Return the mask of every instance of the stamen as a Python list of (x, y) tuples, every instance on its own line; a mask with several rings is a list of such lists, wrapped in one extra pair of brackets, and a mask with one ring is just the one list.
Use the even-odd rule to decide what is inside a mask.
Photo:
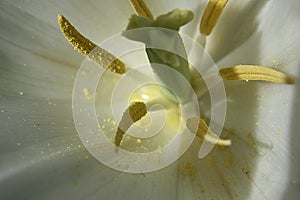
[(235, 66), (222, 69), (219, 72), (223, 79), (226, 80), (244, 80), (248, 81), (249, 80), (258, 80), (271, 82), (287, 84), (293, 84), (293, 80), (287, 75), (281, 72), (277, 71), (276, 70), (261, 66), (247, 65), (237, 65), (239, 66)]
[(137, 15), (142, 16), (148, 18), (152, 20), (154, 20), (154, 18), (150, 10), (147, 5), (144, 1), (145, 0), (130, 0), (130, 2)]
[(130, 127), (133, 124), (139, 120), (147, 114), (147, 112), (146, 105), (142, 102), (134, 102), (127, 108), (123, 115), (118, 128), (115, 138), (115, 144), (116, 146), (120, 146), (121, 141), (123, 137), (123, 136)]
[(196, 137), (197, 136), (200, 138), (205, 138), (203, 139), (213, 144), (216, 144), (222, 146), (230, 146), (231, 144), (231, 140), (229, 139), (222, 139), (211, 131), (206, 123), (203, 119), (197, 118), (191, 118), (187, 120), (187, 126), (192, 133), (196, 133)]
[(103, 67), (109, 66), (107, 68), (111, 71), (116, 73), (123, 74), (125, 71), (125, 64), (110, 53), (104, 49), (103, 49), (95, 44), (85, 37), (75, 29), (75, 28), (64, 16), (60, 15), (58, 15), (58, 22), (60, 26), (60, 28), (65, 37), (73, 46), (75, 50), (82, 53), (87, 56), (91, 59), (95, 61), (98, 66)]
[(216, 24), (223, 10), (226, 5), (228, 0), (210, 0), (206, 7), (203, 15), (201, 20), (200, 27), (200, 32), (203, 34), (208, 36), (212, 31)]

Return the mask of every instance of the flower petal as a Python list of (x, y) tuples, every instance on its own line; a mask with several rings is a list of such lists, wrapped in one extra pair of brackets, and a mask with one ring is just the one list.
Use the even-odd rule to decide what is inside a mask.
[[(260, 190), (252, 193), (251, 198), (280, 198), (286, 195), (285, 193), (291, 185), (291, 179), (299, 180), (299, 170), (295, 170), (299, 160), (294, 152), (299, 152), (299, 148), (290, 146), (297, 134), (295, 130), (299, 130), (299, 125), (293, 116), (297, 112), (299, 97), (297, 93), (299, 86), (299, 59), (294, 55), (298, 55), (300, 51), (299, 41), (300, 37), (300, 27), (296, 20), (300, 7), (299, 1), (290, 1), (288, 5), (280, 1), (273, 1), (271, 2), (266, 2), (259, 11), (255, 21), (257, 24), (255, 31), (239, 45), (239, 38), (243, 36), (242, 32), (246, 29), (246, 33), (251, 33), (250, 26), (243, 25), (235, 35), (231, 35), (228, 46), (221, 32), (215, 32), (215, 40), (217, 35), (221, 38), (219, 43), (215, 44), (215, 48), (220, 47), (230, 47), (230, 42), (234, 48), (232, 51), (226, 50), (214, 51), (213, 56), (218, 62), (218, 66), (223, 67), (238, 64), (257, 64), (274, 68), (284, 72), (294, 77), (295, 81), (295, 85), (289, 86), (274, 84), (269, 84), (258, 82), (253, 83), (241, 82), (234, 82), (226, 81), (226, 87), (228, 99), (227, 115), (225, 127), (236, 128), (236, 133), (251, 145), (257, 152), (256, 156), (257, 166), (252, 180), (255, 187)], [(245, 21), (250, 20), (254, 10)], [(268, 187), (272, 181), (272, 188)], [(277, 197), (273, 196), (276, 190)], [(294, 172), (289, 171), (294, 168)]]
[[(299, 50), (299, 43), (298, 45), (300, 27), (296, 20), (298, 16), (300, 5), (298, 1), (291, 1), (287, 4), (277, 0), (278, 1), (229, 1), (215, 29), (210, 37), (208, 37), (207, 46), (209, 52), (216, 62), (223, 58), (227, 55), (233, 59), (237, 59), (237, 62), (251, 62), (253, 58), (261, 60), (269, 63), (279, 57), (293, 57), (289, 54), (293, 54), (294, 50)], [(235, 56), (231, 56), (233, 52), (240, 52), (239, 57)], [(238, 65), (242, 63), (234, 63)], [(293, 49), (290, 48), (292, 45)]]
[[(197, 153), (200, 147), (196, 145), (180, 160), (181, 170), (176, 173), (177, 165), (175, 164), (157, 172), (141, 175), (123, 174), (110, 169), (98, 162), (85, 151), (73, 125), (71, 109), (71, 93), (76, 69), (84, 58), (72, 50), (59, 31), (56, 16), (60, 13), (68, 16), (83, 33), (97, 43), (125, 28), (127, 19), (133, 11), (127, 1), (77, 1), (61, 1), (57, 3), (37, 0), (29, 1), (2, 1), (0, 19), (2, 27), (0, 31), (1, 43), (1, 90), (0, 118), (2, 130), (0, 144), (1, 149), (0, 158), (5, 161), (0, 164), (0, 192), (5, 198), (40, 199), (67, 198), (84, 199), (133, 199), (137, 198), (166, 199), (185, 198), (189, 199), (202, 198), (247, 198), (251, 199), (264, 198), (279, 198), (288, 184), (287, 172), (290, 160), (289, 143), (289, 124), (285, 119), (291, 119), (290, 112), (295, 109), (290, 105), (295, 89), (286, 86), (236, 83), (228, 84), (229, 108), (227, 127), (236, 127), (236, 132), (232, 135), (233, 147), (223, 150), (215, 149), (209, 157), (203, 160), (198, 160)], [(299, 31), (289, 32), (289, 25), (283, 32), (284, 37), (276, 36), (268, 40), (275, 30), (259, 33), (255, 32), (268, 24), (267, 18), (263, 18), (261, 26), (257, 29), (243, 24), (244, 29), (251, 32), (244, 35), (241, 28), (238, 32), (239, 39), (230, 41), (236, 44), (231, 45), (222, 40), (214, 47), (211, 43), (217, 41), (217, 35), (221, 28), (216, 27), (208, 45), (213, 58), (220, 61), (221, 66), (238, 62), (265, 61), (257, 64), (265, 64), (272, 63), (271, 59), (277, 59), (289, 44), (293, 47), (286, 55), (293, 55), (295, 44)], [(149, 6), (156, 16), (175, 8), (198, 10), (205, 4), (196, 1), (187, 3), (179, 1), (149, 1)], [(291, 9), (282, 2), (274, 0), (275, 4), (268, 2), (264, 8), (252, 11), (252, 17), (259, 13), (273, 13), (269, 17), (276, 14), (268, 10), (274, 5), (285, 13), (282, 17), (295, 17), (299, 8), (295, 6)], [(292, 56), (286, 58), (287, 70), (295, 74), (298, 64)], [(195, 20), (181, 32), (191, 35), (195, 35), (199, 21)], [(242, 5), (242, 11), (247, 11), (257, 4), (240, 2), (235, 5)], [(240, 56), (244, 52), (252, 52), (258, 48), (265, 59), (258, 55)], [(274, 51), (274, 46), (267, 47), (274, 39), (285, 42)], [(278, 27), (275, 22), (271, 25), (278, 28), (285, 25), (285, 19), (281, 19)], [(274, 100), (274, 91), (281, 91), (282, 96)], [(232, 34), (221, 35), (225, 38), (232, 38)], [(256, 97), (244, 91), (254, 91)], [(228, 52), (240, 46), (239, 51)], [(274, 197), (274, 190), (278, 191), (279, 196)], [(230, 15), (230, 10), (220, 18)], [(217, 50), (226, 45), (225, 51)], [(252, 131), (253, 137), (248, 136), (248, 131)], [(292, 1), (293, 5), (298, 5), (296, 1)], [(194, 18), (200, 20), (200, 14)], [(275, 134), (280, 130), (282, 135)], [(255, 107), (264, 108), (259, 111)], [(294, 131), (300, 127), (295, 125)], [(232, 57), (223, 57), (228, 54)], [(273, 114), (278, 117), (273, 119)], [(202, 185), (205, 192), (201, 191)]]

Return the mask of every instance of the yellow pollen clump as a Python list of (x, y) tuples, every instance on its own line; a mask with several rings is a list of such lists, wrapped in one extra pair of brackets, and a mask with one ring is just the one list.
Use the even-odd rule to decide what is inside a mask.
[(205, 35), (209, 35), (212, 31), (216, 24), (223, 10), (226, 5), (228, 0), (210, 0), (206, 7), (203, 15), (202, 16), (200, 24), (200, 33), (204, 34)]
[(253, 136), (250, 132), (247, 134), (248, 141), (249, 140), (250, 141), (253, 148), (256, 149), (257, 147), (257, 145)]
[(123, 63), (113, 55), (104, 49), (98, 46), (85, 37), (75, 29), (75, 28), (64, 16), (60, 15), (58, 15), (58, 22), (60, 26), (60, 28), (65, 37), (73, 46), (75, 50), (78, 50), (78, 52), (82, 53), (87, 56), (92, 60), (96, 62), (96, 64), (102, 67), (106, 67), (111, 71), (115, 73), (123, 74), (125, 71), (125, 64)]
[(281, 72), (266, 67), (251, 65), (239, 65), (235, 66), (222, 69), (219, 72), (223, 79), (226, 80), (243, 80), (247, 81), (252, 80), (258, 80), (272, 82), (276, 83), (293, 84), (293, 80), (287, 75)]

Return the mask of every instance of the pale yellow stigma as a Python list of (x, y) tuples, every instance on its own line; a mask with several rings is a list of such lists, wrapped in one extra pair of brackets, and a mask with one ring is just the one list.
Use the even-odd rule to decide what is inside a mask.
[(149, 19), (154, 20), (154, 18), (150, 10), (147, 5), (144, 1), (145, 0), (130, 0), (130, 2), (137, 15), (149, 18)]
[(266, 67), (251, 65), (238, 65), (236, 66), (230, 67), (222, 69), (219, 72), (223, 79), (226, 80), (246, 80), (244, 81), (253, 80), (258, 80), (271, 82), (278, 83), (289, 84), (293, 84), (293, 80), (287, 75), (281, 72)]
[(196, 134), (199, 138), (205, 138), (203, 139), (213, 144), (216, 144), (222, 146), (230, 146), (231, 144), (231, 140), (227, 139), (222, 139), (211, 131), (208, 126), (206, 122), (202, 119), (195, 117), (196, 118), (191, 118), (187, 120), (187, 126), (191, 132)]
[(113, 55), (107, 51), (98, 46), (85, 37), (75, 29), (75, 28), (64, 16), (60, 15), (58, 15), (58, 22), (60, 26), (60, 28), (66, 39), (73, 45), (74, 49), (81, 53), (82, 53), (87, 56), (94, 61), (101, 67), (106, 67), (111, 71), (116, 73), (123, 74), (125, 71), (125, 64), (118, 59)]
[(223, 10), (226, 5), (228, 0), (210, 0), (206, 7), (203, 15), (202, 16), (200, 24), (200, 32), (205, 35), (209, 35), (212, 31), (216, 24)]
[(118, 146), (119, 146), (122, 140), (123, 136), (130, 127), (132, 125), (143, 117), (147, 114), (147, 110), (146, 105), (142, 102), (134, 102), (129, 106), (123, 114), (122, 118), (119, 124), (115, 138), (115, 145)]

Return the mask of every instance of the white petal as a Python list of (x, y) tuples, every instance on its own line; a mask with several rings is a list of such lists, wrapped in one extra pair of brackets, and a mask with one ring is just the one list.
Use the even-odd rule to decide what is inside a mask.
[(222, 149), (215, 148), (206, 158), (199, 160), (196, 153), (199, 151), (199, 144), (195, 144), (180, 161), (181, 164), (179, 169), (178, 178), (178, 194), (180, 199), (247, 199), (251, 195), (252, 185), (251, 179), (252, 173), (257, 167), (256, 158), (252, 156), (254, 152), (248, 144), (237, 136), (232, 136), (233, 141), (235, 141), (231, 147)]
[[(240, 52), (241, 58), (237, 58), (237, 62), (250, 62), (256, 59), (269, 63), (277, 58), (281, 58), (292, 57), (295, 47), (299, 52), (299, 37), (300, 25), (297, 23), (298, 13), (300, 6), (299, 2), (292, 0), (287, 3), (278, 0), (276, 1), (229, 1), (222, 14), (219, 21), (212, 34), (208, 37), (207, 46), (208, 51), (216, 62), (223, 58), (228, 54), (234, 52)], [(247, 46), (243, 44), (247, 42)]]
[(8, 4), (11, 4), (19, 8), (19, 9), (29, 13), (35, 17), (56, 28), (58, 27), (57, 20), (57, 15), (61, 14), (68, 18), (76, 27), (80, 31), (89, 38), (93, 40), (100, 39), (94, 42), (98, 42), (112, 35), (120, 32), (126, 27), (129, 16), (134, 13), (128, 1), (120, 1), (116, 0), (110, 1), (99, 1), (95, 0), (81, 1), (70, 1), (66, 0), (57, 2), (41, 1), (36, 0), (28, 2), (24, 1), (16, 0), (14, 1), (8, 1)]
[[(160, 171), (144, 175), (135, 175), (119, 173), (104, 166), (85, 152), (77, 136), (72, 120), (71, 105), (71, 94), (75, 73), (83, 58), (71, 48), (59, 31), (56, 17), (59, 13), (64, 15), (83, 33), (94, 41), (98, 43), (110, 36), (123, 30), (127, 23), (126, 19), (133, 13), (127, 1), (83, 1), (62, 1), (58, 2), (38, 1), (2, 1), (1, 6), (1, 50), (1, 88), (1, 125), (4, 131), (1, 135), (1, 160), (7, 161), (0, 165), (1, 194), (5, 194), (7, 198), (50, 199), (56, 198), (89, 199), (133, 199), (137, 198), (172, 199), (184, 197), (188, 199), (203, 198), (271, 198), (275, 187), (282, 195), (281, 180), (286, 185), (287, 180), (281, 177), (287, 169), (289, 158), (287, 153), (289, 124), (282, 125), (285, 118), (290, 119), (290, 112), (293, 108), (290, 104), (289, 98), (295, 90), (281, 86), (271, 86), (265, 90), (258, 91), (267, 101), (261, 102), (249, 95), (236, 95), (237, 87), (252, 91), (257, 89), (260, 84), (246, 85), (242, 84), (232, 85), (232, 92), (228, 95), (233, 102), (229, 106), (228, 119), (234, 123), (226, 122), (229, 127), (236, 126), (237, 130), (233, 138), (233, 147), (225, 150), (215, 150), (207, 159), (197, 160), (198, 145), (179, 161), (183, 169), (176, 174), (177, 166), (176, 164)], [(179, 1), (148, 1), (155, 15), (169, 11), (171, 7), (189, 8), (195, 11), (204, 6), (203, 2), (187, 2)], [(269, 151), (258, 157), (251, 140), (246, 137), (247, 131), (264, 132), (264, 139), (275, 147), (273, 151)], [(243, 99), (246, 105), (263, 105), (264, 109), (256, 115), (264, 126), (255, 126), (255, 120), (250, 121), (256, 110), (249, 108), (242, 112)], [(185, 34), (194, 35), (197, 30), (193, 27), (197, 25), (201, 15), (196, 12), (195, 22), (182, 30)], [(264, 125), (271, 121), (264, 119), (270, 109), (279, 116), (272, 124)], [(187, 173), (186, 162), (191, 162), (196, 170), (195, 179)], [(274, 90), (285, 90), (276, 103), (270, 96)], [(280, 136), (270, 139), (268, 130), (280, 130), (284, 133)], [(219, 59), (229, 52), (221, 52), (216, 48), (209, 47), (217, 52), (212, 56)], [(275, 59), (282, 52), (262, 54)], [(225, 161), (228, 155), (232, 158), (230, 168)], [(224, 60), (219, 64), (232, 64), (229, 58)], [(268, 145), (258, 146), (260, 151), (266, 149)], [(274, 187), (267, 190), (266, 186), (274, 183)], [(272, 46), (267, 48), (264, 52), (272, 51)], [(249, 176), (245, 173), (248, 168), (251, 172)], [(293, 129), (298, 130), (298, 126), (293, 124)], [(211, 165), (211, 156), (216, 163)], [(244, 44), (244, 38), (237, 44)], [(252, 3), (239, 3), (245, 6)], [(203, 185), (205, 192), (200, 192)], [(286, 102), (287, 106), (278, 103)], [(242, 126), (245, 131), (239, 131)], [(244, 123), (237, 123), (242, 119)], [(261, 175), (267, 178), (262, 180)], [(241, 132), (245, 135), (238, 136)], [(296, 40), (291, 39), (290, 43)]]
[[(255, 144), (257, 152), (257, 168), (254, 173), (253, 181), (255, 186), (265, 192), (255, 191), (251, 194), (251, 198), (264, 198), (280, 199), (289, 193), (289, 188), (294, 179), (299, 186), (299, 149), (295, 144), (295, 139), (300, 128), (295, 117), (298, 115), (299, 105), (299, 59), (294, 55), (298, 55), (300, 51), (299, 41), (300, 37), (300, 27), (297, 21), (300, 5), (298, 1), (291, 1), (287, 4), (280, 1), (260, 2), (249, 2), (241, 3), (233, 2), (228, 4), (228, 10), (235, 9), (237, 13), (231, 12), (225, 12), (210, 39), (210, 51), (216, 60), (219, 67), (223, 67), (240, 64), (254, 64), (267, 66), (276, 68), (287, 73), (295, 79), (295, 85), (283, 85), (266, 83), (250, 82), (226, 82), (226, 86), (228, 98), (228, 103), (226, 123), (225, 127), (231, 127), (236, 128), (236, 132), (250, 144)], [(246, 9), (248, 4), (252, 4), (252, 12), (242, 13), (240, 10)], [(243, 24), (239, 27), (235, 27), (235, 20), (239, 20)], [(246, 16), (235, 19), (234, 16), (238, 16), (239, 13)], [(217, 43), (212, 44), (213, 40), (217, 40)], [(253, 138), (249, 137), (250, 132)], [(272, 183), (272, 188), (268, 187)], [(253, 7), (258, 6), (255, 10)], [(296, 194), (289, 194), (292, 196)]]
[[(79, 199), (86, 198), (93, 199), (106, 198), (111, 199), (116, 197), (132, 199), (136, 197), (142, 198), (146, 196), (168, 199), (174, 199), (176, 182), (175, 175), (176, 165), (152, 174), (143, 175), (121, 174), (104, 166), (85, 152), (82, 144), (78, 137), (72, 120), (71, 103), (71, 95), (75, 72), (84, 57), (73, 51), (71, 47), (63, 37), (59, 30), (56, 17), (58, 13), (64, 14), (81, 30), (85, 30), (86, 35), (92, 39), (100, 41), (114, 33), (121, 31), (127, 25), (127, 20), (114, 20), (120, 18), (127, 18), (133, 12), (127, 2), (118, 3), (110, 1), (103, 1), (104, 5), (95, 0), (82, 11), (83, 5), (82, 1), (75, 2), (67, 1), (55, 4), (45, 1), (34, 1), (30, 2), (16, 1), (2, 1), (1, 6), (1, 12), (0, 17), (2, 28), (0, 32), (2, 53), (1, 76), (1, 126), (3, 131), (1, 135), (1, 160), (6, 160), (0, 164), (1, 177), (0, 175), (1, 193), (6, 198), (40, 199), (67, 198)], [(97, 16), (103, 16), (103, 20)]]

